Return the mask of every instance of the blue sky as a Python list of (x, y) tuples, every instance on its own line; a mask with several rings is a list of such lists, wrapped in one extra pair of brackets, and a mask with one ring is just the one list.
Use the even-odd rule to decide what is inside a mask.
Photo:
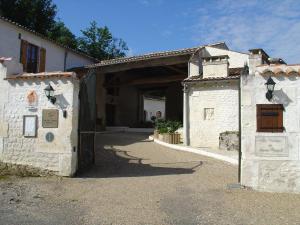
[(125, 40), (130, 48), (129, 55), (134, 55), (157, 51), (178, 49), (216, 42), (223, 41), (233, 50), (245, 52), (252, 48), (262, 48), (273, 57), (281, 57), (289, 63), (300, 63), (300, 1), (296, 0), (234, 0), (121, 0), (54, 0), (59, 10), (58, 15), (76, 35), (80, 35), (80, 30), (86, 28), (93, 19), (101, 26), (107, 25), (115, 36)]

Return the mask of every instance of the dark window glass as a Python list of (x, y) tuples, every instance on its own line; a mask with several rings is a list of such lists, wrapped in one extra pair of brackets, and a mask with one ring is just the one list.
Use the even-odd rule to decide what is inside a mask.
[(37, 73), (38, 71), (38, 59), (39, 55), (38, 52), (39, 48), (37, 46), (30, 44), (28, 44), (27, 49), (27, 56), (26, 54), (27, 60), (26, 59), (27, 65), (27, 72), (30, 73)]

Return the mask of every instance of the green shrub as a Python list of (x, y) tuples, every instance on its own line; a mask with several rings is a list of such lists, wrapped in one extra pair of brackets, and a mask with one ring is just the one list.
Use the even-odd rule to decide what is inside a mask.
[(171, 134), (176, 132), (181, 126), (182, 128), (182, 123), (179, 121), (172, 121), (168, 120), (168, 121), (163, 120), (159, 119), (161, 120), (157, 120), (155, 124), (155, 128), (160, 134), (169, 133)]

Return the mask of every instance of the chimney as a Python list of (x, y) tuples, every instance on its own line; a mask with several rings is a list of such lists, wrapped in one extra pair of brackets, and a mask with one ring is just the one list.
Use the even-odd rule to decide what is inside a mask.
[(220, 56), (216, 56), (204, 57), (202, 58), (203, 74), (203, 78), (223, 77), (227, 77), (229, 73), (229, 68), (228, 55), (222, 55)]
[(259, 48), (257, 49), (250, 49), (249, 52), (250, 52), (249, 59), (249, 74), (254, 74), (257, 66), (264, 64), (269, 64), (269, 56), (263, 49)]

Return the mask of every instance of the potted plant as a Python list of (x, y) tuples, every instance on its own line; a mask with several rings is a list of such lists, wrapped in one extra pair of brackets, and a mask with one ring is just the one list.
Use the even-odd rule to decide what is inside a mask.
[(180, 134), (176, 132), (181, 126), (182, 128), (182, 123), (178, 121), (173, 121), (157, 120), (155, 126), (155, 128), (154, 137), (157, 138), (162, 141), (172, 144), (179, 144), (180, 142)]
[(176, 132), (181, 126), (182, 128), (182, 123), (178, 121), (167, 121), (166, 128), (167, 126), (167, 134), (165, 134), (166, 138), (166, 142), (172, 144), (179, 144), (180, 142), (180, 134)]

